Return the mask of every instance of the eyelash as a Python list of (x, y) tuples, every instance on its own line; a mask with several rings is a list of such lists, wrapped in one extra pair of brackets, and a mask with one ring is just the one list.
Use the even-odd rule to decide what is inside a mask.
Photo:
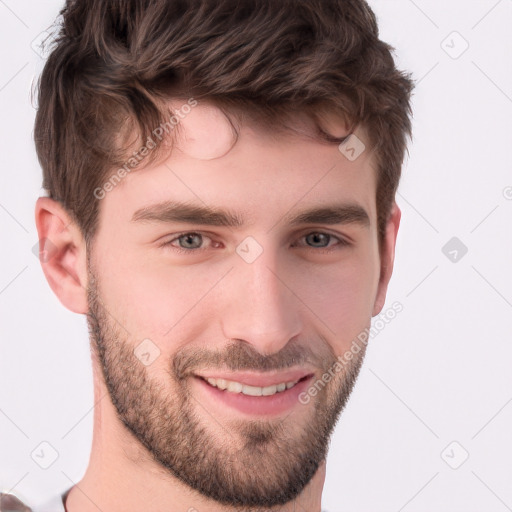
[[(180, 254), (188, 254), (197, 253), (206, 250), (201, 248), (191, 249), (187, 249), (180, 247), (175, 247), (172, 243), (187, 235), (198, 235), (204, 238), (211, 238), (204, 234), (192, 231), (194, 232), (184, 232), (176, 236), (172, 239), (162, 243), (158, 247), (165, 248), (169, 248)], [(319, 231), (312, 231), (301, 236), (302, 239), (309, 235), (316, 234), (327, 235), (330, 239), (334, 239), (338, 241), (338, 243), (330, 247), (321, 247), (317, 248), (309, 246), (305, 247), (316, 252), (325, 253), (330, 253), (338, 249), (335, 248), (341, 248), (352, 245), (351, 243), (344, 239), (331, 234)]]

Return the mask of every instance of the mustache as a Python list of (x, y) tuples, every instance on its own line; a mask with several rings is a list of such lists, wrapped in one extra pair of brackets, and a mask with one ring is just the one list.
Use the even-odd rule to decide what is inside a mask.
[[(213, 351), (201, 348), (184, 349), (175, 355), (172, 362), (172, 372), (177, 380), (182, 380), (200, 370), (214, 369), (218, 370), (268, 372), (288, 369), (299, 366), (309, 366), (316, 367), (324, 371), (334, 364), (336, 356), (327, 342), (304, 345), (290, 342), (277, 353), (266, 355), (259, 353), (250, 343), (240, 340), (230, 341), (223, 351)], [(314, 352), (310, 346), (321, 347), (320, 352)]]

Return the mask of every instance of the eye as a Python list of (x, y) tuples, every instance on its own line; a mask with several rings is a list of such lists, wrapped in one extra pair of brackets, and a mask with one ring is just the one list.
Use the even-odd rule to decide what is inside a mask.
[(183, 253), (201, 250), (204, 239), (212, 240), (210, 238), (202, 234), (194, 232), (187, 232), (174, 237), (174, 238), (165, 242), (160, 245), (160, 247), (170, 247), (174, 249), (179, 252)]
[[(348, 241), (328, 233), (320, 232), (312, 232), (301, 237), (306, 241), (307, 247), (314, 249), (326, 249), (328, 252), (335, 249), (336, 246), (341, 247), (351, 245)], [(332, 244), (333, 241), (338, 243)]]
[[(184, 254), (206, 250), (213, 247), (218, 247), (223, 244), (216, 243), (209, 237), (203, 234), (195, 232), (186, 232), (177, 235), (173, 238), (162, 243), (159, 247), (169, 248), (179, 253)], [(321, 252), (330, 252), (342, 247), (352, 245), (344, 239), (328, 233), (320, 232), (311, 232), (299, 238), (300, 241), (305, 240), (306, 244), (298, 243), (298, 247), (304, 247)], [(210, 247), (203, 247), (205, 240), (210, 240)]]

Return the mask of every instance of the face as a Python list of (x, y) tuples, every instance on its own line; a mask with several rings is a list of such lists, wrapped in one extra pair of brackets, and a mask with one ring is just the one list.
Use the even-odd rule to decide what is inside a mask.
[[(99, 226), (89, 258), (89, 326), (95, 355), (119, 419), (164, 472), (170, 473), (202, 494), (226, 505), (267, 507), (287, 503), (299, 495), (324, 460), (330, 436), (353, 386), (364, 355), (364, 348), (340, 370), (332, 372), (338, 357), (348, 352), (357, 336), (369, 326), (379, 285), (380, 266), (375, 207), (376, 178), (373, 161), (367, 151), (351, 162), (336, 147), (304, 137), (270, 133), (248, 124), (242, 126), (237, 144), (211, 148), (210, 159), (197, 152), (202, 135), (193, 128), (200, 114), (217, 134), (227, 133), (221, 119), (197, 112), (188, 125), (184, 119), (181, 143), (166, 161), (131, 173), (102, 199)], [(306, 401), (299, 399), (331, 369), (332, 378)]]

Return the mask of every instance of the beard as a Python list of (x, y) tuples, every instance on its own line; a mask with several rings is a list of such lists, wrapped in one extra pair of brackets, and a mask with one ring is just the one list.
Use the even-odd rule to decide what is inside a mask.
[(96, 275), (89, 266), (88, 311), (87, 320), (95, 364), (99, 367), (119, 420), (144, 448), (163, 474), (173, 476), (205, 497), (240, 511), (253, 512), (285, 504), (297, 498), (311, 480), (326, 457), (331, 435), (352, 390), (364, 358), (365, 347), (334, 376), (307, 406), (310, 411), (299, 420), (285, 417), (257, 420), (242, 418), (224, 424), (210, 412), (208, 421), (197, 412), (202, 408), (207, 412), (207, 404), (200, 404), (189, 388), (194, 370), (206, 368), (263, 371), (283, 369), (313, 363), (318, 370), (315, 380), (334, 366), (337, 360), (327, 342), (298, 345), (290, 342), (278, 353), (264, 356), (248, 343), (237, 340), (221, 352), (204, 349), (181, 348), (166, 364), (163, 378), (135, 356), (134, 349), (140, 341), (132, 339), (109, 314), (100, 297)]

